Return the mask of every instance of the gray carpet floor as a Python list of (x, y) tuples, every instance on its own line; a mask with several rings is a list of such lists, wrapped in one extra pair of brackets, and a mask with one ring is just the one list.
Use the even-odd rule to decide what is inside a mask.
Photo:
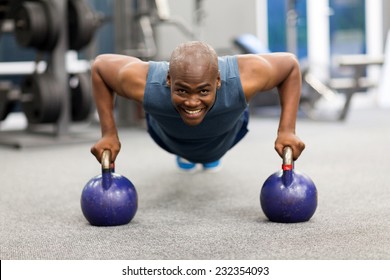
[(316, 122), (303, 118), (298, 121), (297, 132), (308, 146), (294, 167), (310, 176), (316, 184), (319, 195), (319, 203), (315, 215), (309, 222), (296, 224), (280, 224), (268, 222), (261, 210), (259, 200), (260, 188), (267, 177), (280, 168), (280, 159), (273, 149), (278, 120), (274, 118), (251, 117), (250, 132), (245, 139), (223, 158), (223, 169), (214, 175), (201, 172), (191, 174), (182, 174), (176, 169), (174, 157), (158, 148), (143, 129), (120, 129), (120, 135), (123, 147), (116, 163), (116, 171), (130, 179), (137, 188), (139, 199), (138, 213), (130, 224), (116, 227), (94, 227), (89, 225), (83, 216), (80, 207), (80, 196), (85, 183), (100, 172), (100, 167), (89, 151), (91, 143), (22, 149), (0, 148), (0, 259), (147, 259), (151, 260), (160, 259), (182, 260), (195, 259), (266, 259), (270, 260), (309, 259), (390, 259), (390, 185), (389, 181), (390, 163), (390, 110), (378, 109), (357, 109), (352, 111), (345, 122)]

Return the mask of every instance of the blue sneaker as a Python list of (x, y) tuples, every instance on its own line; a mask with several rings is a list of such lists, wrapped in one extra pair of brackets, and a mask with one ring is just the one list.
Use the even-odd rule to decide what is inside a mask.
[(220, 171), (222, 169), (222, 165), (220, 160), (218, 160), (216, 161), (202, 164), (203, 166), (204, 171), (208, 172), (213, 173)]
[(194, 171), (196, 170), (196, 164), (178, 156), (177, 155), (176, 160), (177, 164), (180, 170), (187, 172)]

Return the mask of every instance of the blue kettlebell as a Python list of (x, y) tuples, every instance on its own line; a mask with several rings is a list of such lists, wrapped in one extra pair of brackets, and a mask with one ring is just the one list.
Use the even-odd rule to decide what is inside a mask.
[(102, 167), (102, 173), (89, 180), (82, 191), (81, 200), (81, 208), (84, 215), (91, 225), (98, 226), (114, 226), (127, 224), (132, 220), (135, 215), (137, 210), (138, 200), (136, 189), (129, 179), (125, 177), (115, 173), (113, 166), (111, 168), (111, 153), (109, 150), (105, 150), (102, 155), (102, 159), (101, 163)]
[(273, 222), (286, 223), (296, 223), (308, 221), (314, 214), (316, 210), (318, 197), (316, 187), (313, 181), (306, 175), (295, 170), (294, 169), (293, 164), (292, 149), (289, 147), (285, 147), (283, 151), (283, 159), (282, 170), (278, 171), (267, 178), (262, 187), (260, 195), (260, 202), (262, 210), (268, 219)]

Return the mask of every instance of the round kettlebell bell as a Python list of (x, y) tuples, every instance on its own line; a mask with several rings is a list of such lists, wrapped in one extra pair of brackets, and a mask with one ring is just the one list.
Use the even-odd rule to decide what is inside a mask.
[(137, 210), (138, 201), (136, 189), (129, 179), (114, 172), (115, 172), (112, 164), (111, 166), (111, 154), (109, 150), (104, 150), (101, 163), (102, 167), (102, 173), (89, 180), (82, 191), (81, 204), (82, 212), (91, 225), (98, 226), (112, 226), (123, 225), (129, 223), (135, 215)]
[(283, 159), (282, 170), (278, 171), (267, 178), (262, 187), (260, 195), (260, 202), (262, 210), (268, 219), (273, 222), (286, 223), (295, 223), (308, 221), (315, 213), (317, 206), (317, 190), (313, 181), (306, 175), (298, 171), (294, 170), (293, 164), (292, 149), (289, 147), (285, 147), (283, 151)]

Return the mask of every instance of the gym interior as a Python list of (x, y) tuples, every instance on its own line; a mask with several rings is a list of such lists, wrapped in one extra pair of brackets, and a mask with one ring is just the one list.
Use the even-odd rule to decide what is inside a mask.
[[(340, 260), (388, 260), (390, 256), (390, 194), (387, 174), (389, 170), (390, 116), (390, 16), (390, 1), (384, 0), (181, 0), (99, 0), (2, 0), (0, 4), (0, 229), (0, 259), (5, 260)], [(90, 147), (101, 137), (99, 121), (92, 95), (90, 68), (95, 57), (106, 52), (135, 56), (146, 61), (168, 60), (171, 52), (179, 43), (198, 39), (210, 43), (220, 56), (249, 53), (292, 52), (299, 60), (302, 76), (302, 91), (297, 121), (297, 135), (306, 143), (306, 148), (294, 165), (295, 169), (309, 176), (316, 185), (318, 204), (314, 214), (307, 222), (285, 223), (269, 221), (260, 204), (260, 193), (266, 178), (281, 169), (282, 160), (273, 149), (281, 110), (276, 91), (260, 93), (250, 104), (249, 134), (222, 158), (223, 168), (217, 173), (195, 172), (190, 174), (178, 170), (174, 156), (159, 148), (147, 133), (143, 109), (133, 102), (122, 98), (116, 98), (115, 113), (122, 149), (115, 163), (115, 172), (128, 178), (136, 188), (138, 203), (136, 214), (128, 224), (117, 226), (92, 226), (84, 216), (80, 204), (83, 189), (91, 178), (101, 174), (101, 166), (90, 152)]]

